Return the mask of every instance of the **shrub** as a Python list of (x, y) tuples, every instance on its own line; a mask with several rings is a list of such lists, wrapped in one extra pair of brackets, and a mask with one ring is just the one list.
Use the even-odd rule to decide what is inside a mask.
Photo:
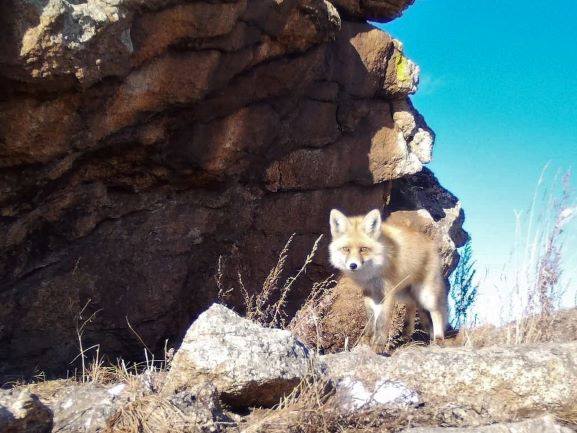
[(478, 291), (478, 285), (475, 277), (476, 275), (475, 263), (473, 256), (471, 243), (469, 240), (460, 251), (460, 262), (450, 278), (450, 293), (449, 291), (451, 310), (451, 324), (453, 328), (457, 329), (466, 324), (476, 300)]

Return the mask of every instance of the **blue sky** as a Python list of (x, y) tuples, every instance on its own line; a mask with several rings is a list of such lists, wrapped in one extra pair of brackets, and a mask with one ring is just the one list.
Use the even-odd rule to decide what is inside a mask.
[[(549, 162), (547, 182), (551, 182), (556, 172), (577, 167), (577, 0), (554, 0), (550, 2), (507, 0), (417, 0), (400, 19), (378, 26), (403, 42), (407, 56), (421, 67), (421, 86), (412, 100), (437, 135), (434, 159), (430, 166), (444, 185), (462, 200), (467, 219), (465, 226), (472, 236), (474, 253), (481, 275), (487, 268), (488, 275), (482, 284), (480, 302), (489, 303), (497, 271), (508, 261), (515, 239), (515, 211), (528, 210), (541, 169)], [(574, 220), (568, 227), (566, 277), (577, 281), (577, 225)], [(577, 187), (577, 172), (572, 179), (573, 188)]]

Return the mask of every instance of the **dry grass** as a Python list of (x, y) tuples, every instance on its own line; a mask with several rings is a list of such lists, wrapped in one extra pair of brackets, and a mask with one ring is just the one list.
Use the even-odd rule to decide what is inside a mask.
[[(546, 166), (538, 181), (530, 208), (526, 214), (516, 213), (516, 226), (515, 243), (510, 260), (495, 283), (493, 289), (497, 294), (495, 301), (501, 304), (499, 328), (489, 325), (461, 329), (459, 339), (464, 344), (476, 347), (492, 344), (527, 344), (554, 341), (559, 335), (557, 330), (560, 325), (558, 318), (563, 298), (571, 288), (565, 284), (563, 279), (565, 248), (568, 224), (577, 214), (577, 210), (569, 188), (570, 172), (561, 177), (562, 191), (555, 193), (555, 185), (559, 185), (559, 175), (554, 178), (552, 187), (545, 187)], [(577, 295), (577, 287), (572, 289)]]
[[(277, 262), (267, 275), (260, 291), (254, 294), (250, 294), (245, 287), (240, 273), (237, 274), (238, 288), (242, 294), (246, 318), (267, 327), (287, 328), (288, 318), (286, 310), (288, 297), (296, 281), (304, 274), (311, 263), (318, 249), (322, 235), (315, 240), (311, 250), (306, 256), (303, 264), (294, 275), (288, 277), (283, 281), (282, 276), (284, 275), (285, 267), (294, 233), (288, 240), (278, 256)], [(223, 271), (220, 259), (216, 278), (219, 302), (226, 304), (227, 299), (236, 288), (223, 288)]]
[(241, 433), (331, 433), (356, 432), (361, 433), (378, 432), (382, 433), (391, 432), (396, 432), (414, 425), (429, 425), (435, 422), (434, 418), (429, 411), (415, 408), (404, 408), (400, 410), (391, 409), (387, 411), (380, 407), (347, 411), (342, 407), (335, 394), (332, 385), (326, 377), (308, 377), (293, 392), (282, 400), (277, 407), (270, 409), (256, 409), (238, 425)]
[[(328, 419), (331, 415), (331, 399), (332, 393), (330, 384), (326, 378), (312, 375), (304, 380), (273, 409), (256, 409), (245, 421), (240, 430), (244, 433), (269, 432), (282, 432), (295, 431), (304, 432), (327, 431)], [(320, 425), (323, 429), (319, 430)]]
[(325, 347), (327, 343), (325, 340), (325, 318), (329, 312), (333, 304), (335, 297), (334, 287), (336, 283), (332, 276), (322, 281), (314, 283), (312, 289), (304, 303), (290, 322), (288, 326), (289, 330), (310, 347), (314, 347), (318, 350)]
[(196, 418), (187, 415), (163, 396), (156, 394), (151, 394), (137, 399), (125, 405), (115, 412), (115, 414), (108, 419), (104, 433), (170, 433), (174, 432), (185, 433), (201, 432), (202, 426)]
[(556, 411), (554, 415), (557, 420), (564, 423), (569, 425), (573, 429), (577, 428), (577, 403), (574, 404)]
[[(517, 214), (516, 224), (517, 230), (517, 243), (512, 259), (512, 264), (509, 281), (512, 285), (512, 292), (503, 316), (514, 324), (505, 327), (507, 331), (505, 344), (537, 343), (550, 340), (553, 329), (554, 312), (560, 308), (562, 297), (566, 288), (562, 284), (564, 244), (564, 229), (574, 215), (577, 208), (570, 206), (569, 173), (564, 176), (562, 182), (563, 187), (561, 193), (557, 196), (547, 190), (539, 201), (539, 188), (544, 182), (546, 166), (539, 180), (527, 218), (523, 220), (522, 214)], [(537, 214), (537, 209), (541, 209), (541, 215)]]

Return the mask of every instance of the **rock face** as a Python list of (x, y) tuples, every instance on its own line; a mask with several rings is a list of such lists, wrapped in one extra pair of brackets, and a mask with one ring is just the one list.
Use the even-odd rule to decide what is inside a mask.
[(199, 382), (210, 380), (216, 387), (223, 401), (237, 407), (258, 406), (271, 406), (279, 402), (282, 397), (289, 394), (306, 376), (314, 371), (308, 349), (287, 330), (264, 328), (249, 320), (241, 317), (222, 305), (214, 304), (206, 312), (202, 313), (189, 329), (180, 348), (175, 356), (164, 386), (164, 392), (169, 394), (189, 387)]
[(414, 0), (334, 0), (333, 3), (340, 9), (345, 16), (358, 19), (370, 19), (374, 21), (389, 21), (400, 16), (404, 9), (414, 2)]
[[(456, 262), (454, 248), (465, 240), (460, 206), (422, 166), (430, 161), (434, 135), (407, 98), (418, 82), (418, 67), (403, 55), (401, 43), (361, 20), (397, 17), (410, 1), (239, 0), (201, 1), (171, 0), (130, 0), (85, 2), (9, 0), (0, 4), (0, 347), (0, 374), (29, 374), (36, 368), (49, 372), (63, 372), (78, 353), (76, 327), (95, 312), (83, 335), (85, 348), (98, 344), (101, 353), (133, 359), (142, 357), (142, 342), (159, 353), (168, 338), (174, 345), (194, 318), (214, 301), (218, 289), (215, 280), (221, 262), (225, 285), (235, 284), (239, 271), (249, 292), (257, 291), (290, 234), (296, 233), (286, 271), (295, 271), (319, 234), (328, 232), (328, 212), (333, 206), (353, 214), (384, 206), (415, 216), (426, 229), (442, 237), (448, 268)], [(328, 275), (325, 242), (305, 278), (295, 286), (289, 304), (296, 307), (314, 280)], [(241, 305), (240, 294), (230, 302)]]
[(422, 402), (427, 406), (435, 408), (437, 416), (443, 417), (451, 425), (459, 421), (469, 425), (504, 422), (522, 418), (530, 414), (572, 410), (577, 399), (577, 342), (528, 346), (490, 347), (476, 350), (464, 348), (409, 348), (398, 351), (390, 358), (379, 357), (366, 348), (360, 346), (357, 350), (322, 357), (327, 366), (330, 375), (337, 380), (349, 376), (354, 372), (353, 379), (362, 380), (367, 388), (383, 380), (400, 382), (417, 392)]

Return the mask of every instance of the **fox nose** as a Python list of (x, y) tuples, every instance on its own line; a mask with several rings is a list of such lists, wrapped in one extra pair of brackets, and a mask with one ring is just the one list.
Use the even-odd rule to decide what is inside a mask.
[(358, 266), (357, 264), (353, 262), (354, 263), (350, 263), (349, 266), (350, 270), (356, 270)]

